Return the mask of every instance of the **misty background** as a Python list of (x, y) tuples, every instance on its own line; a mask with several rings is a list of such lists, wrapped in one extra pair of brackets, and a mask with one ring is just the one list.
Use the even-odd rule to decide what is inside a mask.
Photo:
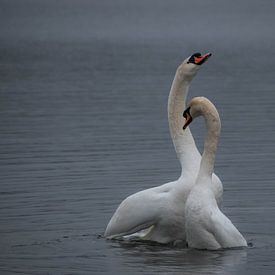
[[(213, 274), (273, 274), (275, 267), (274, 258), (275, 204), (274, 195), (275, 161), (274, 136), (275, 72), (274, 1), (239, 1), (211, 0), (207, 1), (121, 0), (85, 1), (0, 0), (0, 253), (0, 270), (2, 274), (98, 274), (174, 273)], [(206, 252), (178, 248), (110, 242), (100, 237), (117, 206), (125, 197), (135, 192), (177, 179), (180, 169), (169, 134), (167, 115), (167, 101), (170, 88), (177, 66), (188, 56), (197, 51), (213, 54), (192, 82), (189, 97), (204, 95), (214, 102), (221, 116), (222, 132), (217, 154), (215, 172), (221, 177), (224, 187), (223, 210), (250, 243), (249, 249)], [(198, 120), (190, 127), (201, 151), (205, 132), (203, 121)]]

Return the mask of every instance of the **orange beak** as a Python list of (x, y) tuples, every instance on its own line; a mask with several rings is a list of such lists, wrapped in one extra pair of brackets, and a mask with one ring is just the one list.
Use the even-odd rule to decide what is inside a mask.
[(195, 61), (194, 63), (198, 65), (200, 65), (206, 61), (212, 54), (210, 53), (208, 53), (199, 57), (194, 57)]

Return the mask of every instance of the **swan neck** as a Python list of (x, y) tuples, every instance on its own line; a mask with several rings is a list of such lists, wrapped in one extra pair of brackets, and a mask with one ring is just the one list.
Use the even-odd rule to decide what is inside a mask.
[(217, 112), (216, 108), (212, 108), (202, 113), (203, 117), (204, 116), (206, 127), (206, 136), (204, 144), (204, 148), (200, 165), (199, 176), (205, 177), (203, 176), (211, 177), (214, 170), (214, 166), (216, 153), (220, 134), (221, 126), (221, 124), (218, 112)]
[[(181, 166), (188, 169), (190, 165), (190, 159), (187, 158), (191, 155), (195, 158), (199, 158), (200, 156), (195, 144), (193, 137), (189, 129), (183, 130), (183, 119), (182, 114), (185, 108), (186, 104), (186, 100), (188, 93), (190, 84), (194, 74), (191, 78), (189, 75), (185, 75), (178, 69), (173, 80), (169, 96), (168, 103), (168, 118), (171, 137), (179, 160), (180, 160)], [(194, 169), (192, 166), (190, 169)]]

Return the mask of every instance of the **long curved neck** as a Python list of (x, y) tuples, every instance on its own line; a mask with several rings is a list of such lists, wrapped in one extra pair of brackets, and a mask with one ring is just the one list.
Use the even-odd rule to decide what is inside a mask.
[(204, 117), (207, 131), (204, 146), (204, 148), (200, 165), (200, 168), (198, 177), (212, 177), (212, 174), (214, 169), (215, 157), (221, 128), (221, 124), (220, 120), (219, 115), (215, 107), (211, 106), (211, 107), (204, 111), (202, 114)]
[[(192, 78), (189, 76), (184, 76), (180, 70), (178, 69), (174, 78), (171, 88), (168, 101), (168, 116), (170, 132), (176, 152), (182, 168), (187, 169), (193, 170), (199, 168), (200, 155), (195, 144), (194, 140), (189, 128), (183, 131), (183, 119), (182, 114), (185, 108), (186, 104), (186, 99)], [(192, 161), (189, 160), (192, 159)]]

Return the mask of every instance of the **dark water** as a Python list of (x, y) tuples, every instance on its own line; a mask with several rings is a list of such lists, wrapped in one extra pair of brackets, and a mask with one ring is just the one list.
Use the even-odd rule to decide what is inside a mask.
[[(275, 124), (275, 77), (274, 3), (270, 1), (241, 1), (237, 3), (226, 1), (106, 1), (21, 1), (0, 1), (0, 154), (0, 274), (155, 274), (275, 274), (275, 168)], [(164, 246), (110, 242), (98, 236), (104, 232), (107, 222), (122, 199), (132, 193), (176, 179), (179, 174), (179, 167), (169, 135), (166, 110), (169, 91), (176, 67), (185, 57), (198, 50), (204, 52), (213, 51), (213, 56), (204, 66), (192, 83), (190, 96), (203, 95), (211, 99), (219, 109), (222, 121), (222, 134), (216, 162), (216, 171), (224, 183), (224, 211), (252, 245), (246, 249), (209, 252)], [(203, 124), (198, 120), (192, 129), (200, 148), (203, 141)]]

